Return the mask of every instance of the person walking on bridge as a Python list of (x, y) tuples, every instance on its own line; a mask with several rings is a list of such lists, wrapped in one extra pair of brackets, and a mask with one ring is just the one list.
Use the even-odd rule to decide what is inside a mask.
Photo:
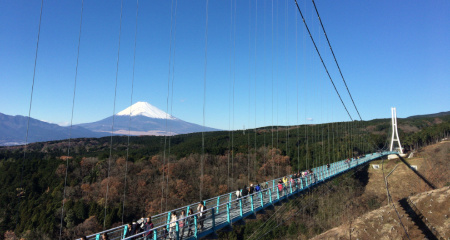
[(144, 240), (149, 240), (153, 238), (153, 231), (149, 231), (154, 228), (154, 225), (151, 220), (151, 217), (150, 217), (146, 219), (146, 222), (144, 226), (144, 235), (143, 233)]
[(239, 207), (239, 200), (242, 196), (241, 190), (238, 189), (235, 194), (236, 194), (236, 199), (237, 199), (236, 203), (236, 207)]
[(189, 227), (188, 228), (188, 232), (187, 237), (189, 237), (192, 233), (192, 225), (194, 218), (193, 213), (194, 215), (192, 208), (190, 208), (187, 215), (188, 217), (186, 219), (185, 226)]
[(281, 197), (283, 193), (283, 189), (282, 180), (279, 180), (278, 184), (277, 188), (278, 186), (278, 189), (280, 197)]
[(246, 185), (244, 185), (244, 188), (242, 190), (242, 202), (244, 206), (246, 203), (246, 201), (245, 201), (249, 192)]
[(176, 239), (176, 228), (178, 217), (177, 219), (177, 214), (178, 213), (174, 212), (171, 214), (171, 218), (169, 228), (170, 226), (169, 234), (169, 238), (172, 239)]
[(184, 233), (185, 229), (185, 224), (187, 219), (184, 218), (186, 217), (185, 210), (182, 210), (180, 215), (179, 218), (179, 220), (180, 218), (179, 223), (180, 239), (182, 240), (183, 238)]
[(282, 180), (283, 180), (283, 189), (284, 195), (286, 193), (288, 184), (288, 179), (285, 175)]
[(197, 211), (201, 213), (197, 216), (199, 216), (199, 220), (200, 230), (203, 230), (204, 224), (204, 220), (206, 216), (206, 214), (205, 209), (206, 209), (203, 203), (203, 201), (200, 201), (200, 202), (197, 207)]

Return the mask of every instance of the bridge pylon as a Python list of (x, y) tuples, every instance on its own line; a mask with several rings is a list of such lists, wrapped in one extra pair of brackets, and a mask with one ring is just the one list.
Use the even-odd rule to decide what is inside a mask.
[(401, 145), (399, 135), (398, 136), (397, 121), (396, 108), (394, 107), (391, 108), (392, 122), (392, 134), (390, 146), (390, 151), (394, 151), (395, 149), (393, 148), (394, 144), (395, 141), (396, 143), (397, 141), (400, 154), (403, 154), (403, 150)]

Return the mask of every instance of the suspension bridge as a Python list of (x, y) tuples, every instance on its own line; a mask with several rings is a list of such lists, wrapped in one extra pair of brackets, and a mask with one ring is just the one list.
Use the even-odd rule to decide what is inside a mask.
[[(399, 152), (389, 151), (384, 152), (368, 154), (360, 158), (339, 161), (331, 164), (318, 167), (312, 169), (313, 174), (305, 177), (295, 178), (291, 175), (287, 176), (289, 180), (287, 184), (282, 183), (281, 191), (277, 184), (283, 178), (278, 178), (259, 185), (268, 186), (245, 197), (238, 198), (234, 191), (232, 192), (206, 200), (202, 203), (206, 207), (204, 211), (198, 211), (194, 214), (179, 218), (175, 221), (171, 221), (171, 213), (184, 211), (188, 213), (190, 209), (197, 209), (199, 202), (195, 203), (150, 217), (155, 227), (154, 228), (129, 236), (130, 227), (127, 225), (120, 226), (87, 236), (88, 239), (102, 239), (102, 235), (106, 234), (110, 240), (127, 239), (194, 239), (204, 238), (224, 228), (230, 227), (235, 223), (257, 213), (266, 208), (271, 207), (275, 204), (283, 204), (283, 200), (298, 196), (313, 187), (353, 169), (366, 164), (371, 161), (394, 154)], [(203, 221), (203, 228), (200, 227), (200, 221)]]
[[(259, 183), (264, 188), (247, 196), (238, 197), (234, 191), (205, 200), (199, 197), (205, 207), (205, 211), (198, 211), (197, 207), (201, 202), (194, 202), (188, 205), (162, 212), (151, 217), (153, 228), (131, 235), (130, 225), (124, 224), (123, 217), (121, 225), (110, 229), (105, 229), (105, 222), (103, 222), (104, 231), (89, 235), (87, 239), (98, 240), (105, 236), (110, 240), (129, 239), (195, 239), (208, 237), (225, 228), (231, 227), (234, 223), (238, 222), (276, 204), (283, 204), (291, 198), (299, 197), (312, 188), (353, 169), (366, 165), (371, 161), (402, 152), (396, 128), (396, 116), (394, 124), (396, 139), (393, 133), (390, 151), (380, 150), (375, 147), (365, 149), (369, 143), (363, 126), (361, 127), (356, 119), (362, 120), (361, 116), (337, 60), (315, 2), (312, 0), (312, 6), (317, 17), (317, 29), (312, 29), (308, 24), (301, 6), (295, 1), (285, 1), (285, 48), (286, 54), (284, 67), (288, 68), (289, 64), (288, 57), (288, 36), (288, 11), (295, 11), (295, 52), (297, 53), (297, 35), (298, 22), (302, 21), (304, 28), (304, 38), (309, 36), (314, 54), (322, 72), (321, 79), (326, 79), (330, 91), (326, 92), (320, 84), (314, 85), (314, 90), (310, 95), (329, 95), (333, 94), (336, 98), (329, 107), (332, 113), (335, 103), (342, 106), (343, 115), (348, 116), (349, 122), (344, 124), (338, 137), (350, 139), (345, 141), (345, 148), (339, 156), (330, 157), (335, 151), (333, 141), (333, 151), (331, 151), (330, 139), (334, 139), (334, 131), (332, 137), (328, 134), (327, 138), (321, 133), (322, 150), (324, 153), (324, 142), (328, 141), (328, 160), (327, 164), (323, 153), (321, 161), (313, 158), (309, 155), (302, 156), (302, 160), (307, 161), (307, 168), (302, 170), (310, 169), (312, 173), (305, 176), (288, 175), (280, 176), (272, 172), (272, 176), (277, 175), (275, 179)], [(236, 72), (236, 39), (238, 35), (236, 31), (237, 0), (230, 0), (230, 11), (230, 50), (230, 82), (229, 115), (234, 117)], [(169, 70), (167, 85), (167, 111), (172, 115), (175, 51), (177, 1), (172, 0), (171, 8)], [(113, 112), (107, 174), (106, 178), (110, 179), (110, 163), (113, 157), (114, 117), (115, 113), (121, 41), (123, 0), (121, 4), (117, 58), (115, 78)], [(271, 145), (271, 149), (281, 148), (278, 144), (278, 111), (277, 115), (277, 123), (274, 122), (274, 89), (278, 89), (279, 83), (274, 84), (274, 61), (278, 61), (278, 55), (272, 53), (272, 95), (272, 111), (271, 144), (267, 144), (264, 134), (264, 147)], [(345, 104), (346, 100), (332, 77), (333, 73), (326, 64), (327, 60), (325, 54), (319, 50), (324, 48), (331, 49), (329, 59), (334, 60), (347, 93), (356, 114)], [(203, 127), (205, 127), (206, 90), (208, 53), (208, 11), (209, 1), (206, 0), (205, 45), (205, 52), (203, 82)], [(81, 40), (84, 0), (81, 4), (80, 20), (77, 50), (75, 75), (70, 126), (73, 124), (78, 68)], [(64, 178), (64, 189), (62, 195), (62, 203), (59, 236), (61, 240), (63, 229), (63, 221), (65, 214), (64, 206), (66, 198), (66, 194), (69, 159), (73, 154), (71, 148), (71, 139), (70, 136), (67, 150), (65, 180)], [(257, 112), (256, 108), (257, 100), (257, 88), (258, 84), (257, 77), (257, 40), (257, 36), (255, 32), (254, 57), (255, 62), (254, 97), (255, 108), (254, 113), (254, 128), (255, 140), (253, 152), (257, 149), (256, 139), (257, 119)], [(205, 142), (209, 140), (202, 131), (200, 160), (198, 159), (200, 171), (200, 197), (202, 196), (205, 155)], [(30, 103), (28, 119), (30, 119), (38, 55), (39, 41), (44, 0), (41, 4), (38, 34)], [(131, 85), (131, 93), (130, 104), (133, 104), (133, 89), (136, 53), (136, 46), (139, 5), (139, 1), (136, 1), (136, 13), (133, 56), (133, 75)], [(230, 160), (233, 161), (235, 147), (234, 142), (234, 118), (232, 128), (230, 119), (230, 135), (228, 165)], [(171, 140), (170, 136), (165, 136), (164, 141), (164, 165), (169, 163)], [(278, 34), (274, 30), (274, 8), (276, 11), (276, 19), (278, 23), (278, 6), (275, 9), (272, 1), (271, 17), (272, 31), (272, 52), (274, 39), (278, 39)], [(254, 1), (255, 15), (254, 27), (249, 21), (249, 32), (258, 30), (258, 1)], [(297, 122), (299, 122), (299, 85), (297, 80), (296, 85), (297, 92), (296, 107)], [(108, 207), (109, 180), (108, 179), (104, 204), (105, 214), (105, 220)], [(286, 148), (285, 155), (288, 155), (289, 129), (294, 124), (286, 124)], [(290, 87), (286, 79), (286, 118), (289, 119), (287, 107), (289, 103), (288, 95)], [(123, 209), (125, 212), (125, 203), (127, 182), (127, 172), (125, 172), (124, 185)], [(249, 79), (248, 95), (249, 101), (248, 112), (251, 113), (251, 79)], [(174, 222), (172, 214), (182, 211), (188, 213), (185, 217), (177, 218)], [(163, 187), (169, 187), (169, 178), (164, 171), (162, 177)], [(326, 41), (318, 41), (312, 36), (322, 32)], [(266, 89), (264, 89), (264, 126), (268, 126), (265, 120), (267, 106), (265, 105)], [(250, 159), (250, 134), (252, 130), (248, 130), (248, 159)], [(398, 141), (400, 152), (394, 151), (392, 143)], [(300, 171), (300, 150), (297, 150), (297, 157), (298, 165), (296, 170)], [(130, 145), (130, 139), (128, 138), (125, 163), (128, 163), (128, 152)], [(290, 181), (279, 184), (279, 181), (285, 176)], [(161, 203), (166, 197), (162, 195), (167, 192), (164, 188), (161, 192)], [(304, 139), (308, 148), (308, 131), (306, 131)], [(296, 53), (295, 71), (297, 76), (298, 57)], [(300, 149), (300, 138), (297, 133), (297, 147)], [(249, 36), (249, 59), (251, 58), (250, 49), (250, 33)], [(321, 98), (320, 100), (321, 115), (323, 110)], [(263, 29), (266, 30), (266, 24), (264, 19)], [(352, 134), (357, 134), (356, 139), (352, 138)], [(266, 12), (266, 6), (264, 2), (264, 15)], [(249, 173), (250, 164), (246, 167)], [(277, 65), (276, 69), (277, 75), (279, 70)], [(278, 109), (278, 94), (276, 104)], [(230, 171), (226, 177), (230, 178)], [(340, 160), (335, 158), (348, 158)], [(364, 130), (356, 130), (358, 127)], [(227, 188), (233, 189), (232, 185)], [(267, 41), (264, 36), (264, 43)], [(250, 6), (252, 1), (248, 1)], [(321, 46), (326, 43), (326, 47)], [(170, 129), (166, 123), (166, 128)], [(28, 130), (26, 138), (28, 140)], [(302, 47), (305, 48), (305, 42)], [(309, 148), (305, 152), (309, 152)]]

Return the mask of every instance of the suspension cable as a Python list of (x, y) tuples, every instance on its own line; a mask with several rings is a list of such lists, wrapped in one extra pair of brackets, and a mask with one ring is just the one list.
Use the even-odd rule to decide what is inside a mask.
[[(125, 169), (124, 182), (124, 190), (122, 206), (122, 224), (124, 224), (124, 220), (125, 206), (126, 199), (127, 177), (128, 168), (129, 152), (130, 141), (131, 129), (131, 118), (132, 112), (130, 107), (129, 121), (128, 126), (127, 146), (126, 153)], [(138, 20), (139, 0), (136, 0), (136, 10), (135, 31), (134, 42), (133, 59), (132, 76), (131, 87), (130, 106), (132, 106), (133, 102), (134, 83), (135, 73), (136, 51), (137, 40)]]
[[(174, 23), (173, 25), (174, 11), (174, 1), (172, 0), (171, 3), (171, 10), (170, 33), (169, 38), (170, 36), (169, 43), (169, 55), (168, 76), (167, 87), (166, 106), (166, 110), (165, 129), (166, 133), (164, 137), (163, 165), (162, 186), (161, 213), (162, 211), (163, 200), (165, 199), (165, 211), (167, 211), (168, 191), (169, 190), (165, 188), (165, 186), (169, 187), (168, 184), (168, 173), (170, 172), (169, 168), (169, 164), (167, 164), (167, 176), (165, 176), (166, 155), (168, 132), (169, 105), (170, 91), (171, 72), (172, 60), (172, 55), (173, 29)], [(171, 156), (167, 157), (167, 162), (170, 162), (169, 158)]]
[(313, 4), (319, 20), (323, 31), (329, 46), (334, 59), (339, 71), (346, 88), (348, 93), (357, 112), (360, 119), (361, 120), (362, 120), (361, 116), (358, 110), (350, 92), (347, 85), (341, 70), (334, 53), (324, 27), (319, 14), (314, 0), (312, 0), (312, 2)]
[(274, 14), (273, 10), (274, 6), (273, 5), (273, 1), (271, 1), (272, 5), (271, 12), (271, 46), (271, 81), (272, 89), (271, 87), (272, 93), (271, 97), (272, 99), (272, 118), (271, 135), (272, 133), (271, 140), (271, 151), (272, 171), (272, 178), (275, 178), (275, 171), (274, 150)]
[(122, 24), (123, 8), (123, 0), (121, 0), (120, 20), (119, 33), (118, 47), (117, 56), (116, 70), (115, 79), (114, 101), (113, 108), (113, 112), (111, 130), (110, 145), (110, 149), (108, 162), (107, 177), (107, 189), (105, 197), (105, 205), (104, 214), (103, 229), (105, 229), (106, 225), (107, 206), (110, 178), (109, 179), (110, 173), (110, 164), (112, 156), (112, 151), (113, 137), (114, 131), (115, 109), (116, 105), (117, 89), (118, 76), (119, 66), (120, 53), (121, 33)]
[(237, 0), (235, 0), (234, 9), (234, 13), (233, 34), (233, 91), (232, 89), (233, 95), (233, 99), (232, 103), (233, 107), (233, 114), (232, 129), (233, 127), (232, 136), (232, 153), (231, 158), (232, 162), (231, 167), (232, 188), (234, 189), (234, 132), (235, 126), (234, 128), (235, 118), (235, 92), (236, 68), (236, 14), (236, 10)]
[[(171, 92), (170, 99), (171, 97), (170, 104), (170, 111), (169, 115), (172, 116), (173, 110), (173, 94), (175, 75), (175, 66), (176, 36), (177, 10), (177, 6), (178, 0), (176, 0), (175, 3), (174, 24), (174, 31), (173, 48), (173, 52), (172, 71)], [(170, 175), (170, 164), (171, 144), (171, 139), (172, 135), (168, 135), (168, 164), (167, 183), (166, 200), (166, 205), (167, 203), (167, 199), (170, 197), (168, 196), (170, 185), (169, 186)], [(169, 126), (169, 132), (173, 131), (172, 130), (171, 126)]]
[(298, 16), (299, 15), (295, 14), (295, 47), (296, 59), (295, 68), (296, 76), (295, 74), (296, 82), (296, 87), (297, 113), (297, 162), (297, 172), (300, 171), (300, 134), (299, 109), (299, 88), (298, 69)]
[(298, 10), (303, 20), (303, 22), (307, 30), (315, 48), (318, 55), (327, 74), (338, 96), (348, 115), (351, 120), (353, 120), (349, 112), (338, 91), (331, 77), (321, 56), (316, 44), (308, 27), (303, 15), (297, 2), (297, 0), (294, 0)]
[[(254, 88), (254, 102), (255, 106), (254, 117), (254, 158), (253, 167), (256, 172), (257, 170), (256, 160), (257, 156), (257, 119), (256, 115), (257, 109), (257, 99), (256, 95), (257, 91), (257, 44), (258, 16), (258, 5), (256, 0), (255, 3), (255, 46), (254, 54), (255, 58), (254, 59), (254, 66), (255, 74), (254, 79), (255, 83)], [(256, 181), (256, 176), (259, 174), (254, 174), (253, 180)]]
[(228, 90), (229, 96), (229, 102), (228, 100), (229, 108), (229, 122), (228, 126), (229, 130), (228, 148), (227, 161), (227, 181), (228, 191), (231, 192), (230, 175), (230, 154), (232, 154), (231, 143), (231, 137), (232, 133), (231, 124), (231, 102), (232, 72), (232, 44), (233, 14), (233, 0), (230, 0), (230, 41), (229, 60), (230, 70), (229, 75), (230, 73), (229, 92)]
[(61, 215), (60, 228), (59, 239), (63, 238), (62, 237), (62, 232), (64, 213), (65, 202), (66, 192), (67, 180), (69, 163), (71, 142), (71, 136), (73, 124), (73, 120), (75, 101), (76, 94), (77, 78), (78, 70), (79, 56), (80, 48), (81, 34), (82, 26), (83, 10), (84, 0), (82, 0), (81, 4), (80, 23), (78, 40), (77, 53), (77, 58), (76, 62), (75, 73), (73, 95), (72, 104), (71, 119), (69, 133), (69, 139), (67, 151), (66, 162), (65, 178), (63, 192), (62, 204)]
[(203, 85), (204, 89), (203, 94), (203, 121), (202, 142), (202, 146), (201, 167), (201, 171), (200, 192), (200, 201), (203, 201), (202, 197), (203, 197), (202, 193), (204, 181), (204, 158), (205, 152), (204, 154), (205, 144), (204, 138), (205, 130), (204, 132), (205, 126), (205, 118), (206, 98), (206, 92), (207, 62), (207, 56), (208, 36), (208, 10), (209, 0), (207, 0), (206, 3), (206, 17), (205, 38), (205, 54), (204, 75), (204, 80)]
[[(39, 45), (40, 34), (42, 18), (43, 6), (43, 0), (41, 0), (41, 4), (39, 17), (38, 32), (37, 37), (34, 64), (32, 82), (31, 88), (29, 108), (27, 122), (27, 127), (25, 140), (24, 153), (21, 165), (21, 172), (20, 185), (23, 191), (24, 186), (23, 183), (24, 161), (25, 163), (26, 154), (28, 143), (29, 130), (29, 126), (31, 115), (32, 104), (34, 89), (35, 80), (36, 72), (37, 61)], [(21, 200), (20, 196), (18, 199), (18, 205), (17, 205), (15, 229), (17, 229), (18, 222), (19, 216), (19, 209)]]
[[(278, 152), (279, 146), (279, 50), (278, 45), (279, 41), (279, 35), (278, 33), (279, 27), (278, 21), (279, 23), (279, 4), (277, 4), (276, 9), (276, 40), (277, 44), (276, 53), (276, 112), (277, 116), (276, 137), (276, 148)], [(277, 161), (277, 177), (281, 176), (280, 175), (280, 161)]]
[[(264, 1), (263, 20), (263, 30), (264, 28), (263, 34), (264, 38), (263, 42), (264, 42), (263, 46), (264, 56), (264, 68), (263, 66), (264, 72), (264, 94), (263, 115), (264, 113), (263, 122), (263, 126), (266, 126), (266, 79), (266, 69), (266, 40), (266, 1)], [(264, 182), (266, 179), (267, 174), (266, 167), (267, 160), (266, 135), (266, 128), (263, 132), (263, 150), (264, 154), (263, 158)]]
[[(250, 69), (251, 67), (250, 63), (251, 59), (251, 0), (248, 1), (249, 4), (249, 8), (248, 6), (249, 11), (248, 15), (249, 15), (248, 23), (249, 28), (248, 33), (248, 92), (248, 128), (249, 130), (247, 136), (248, 141), (247, 142), (247, 186), (250, 186), (250, 123), (251, 95), (251, 73)], [(245, 130), (244, 128), (244, 134), (245, 132), (246, 128)]]
[(287, 129), (285, 130), (286, 134), (286, 156), (290, 156), (288, 147), (289, 139), (289, 120), (288, 113), (289, 99), (288, 83), (288, 79), (286, 75), (288, 71), (288, 25), (288, 5), (287, 0), (285, 0), (285, 49), (285, 74), (284, 74), (286, 85), (286, 127)]

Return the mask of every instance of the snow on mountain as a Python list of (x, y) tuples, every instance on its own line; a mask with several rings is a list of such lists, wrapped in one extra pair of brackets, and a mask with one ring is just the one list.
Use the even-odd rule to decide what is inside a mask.
[(118, 116), (143, 116), (151, 118), (162, 119), (168, 119), (175, 120), (176, 118), (165, 112), (150, 104), (146, 102), (138, 102), (116, 114)]
[(146, 102), (138, 102), (114, 115), (114, 126), (112, 126), (113, 120), (113, 116), (94, 122), (81, 124), (77, 125), (95, 132), (100, 132), (105, 133), (110, 132), (113, 128), (114, 134), (125, 135), (133, 135), (137, 136), (144, 135), (172, 135), (206, 131), (218, 131), (218, 129), (211, 128), (192, 123), (186, 122), (180, 119), (176, 118), (152, 105)]

